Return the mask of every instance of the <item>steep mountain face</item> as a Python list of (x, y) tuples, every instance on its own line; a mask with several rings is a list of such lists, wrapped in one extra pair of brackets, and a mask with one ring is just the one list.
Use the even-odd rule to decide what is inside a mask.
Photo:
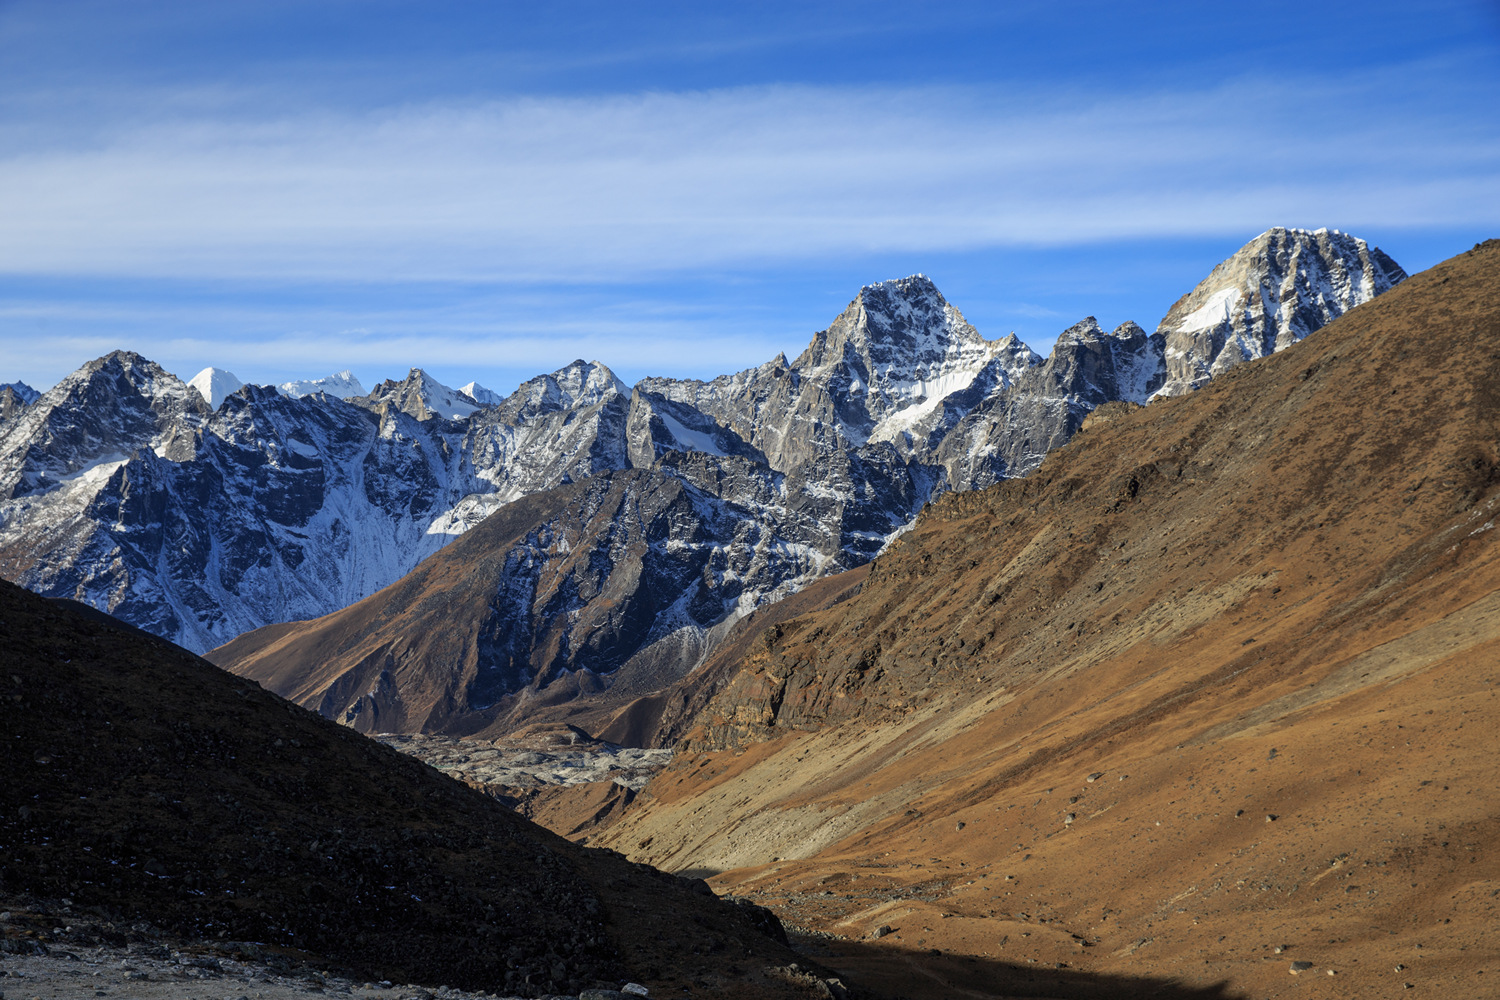
[[(1276, 355), (1235, 367), (1193, 393), (1140, 406), (1105, 403), (1029, 477), (940, 498), (870, 566), (857, 596), (760, 631), (674, 758), (614, 825), (590, 838), (657, 865), (719, 871), (715, 887), (750, 895), (803, 925), (852, 940), (828, 939), (836, 969), (892, 970), (891, 988), (917, 995), (1066, 995), (1071, 975), (1156, 975), (1238, 996), (1279, 995), (1292, 973), (1308, 972), (1353, 997), (1488, 978), (1500, 861), (1500, 800), (1491, 790), (1500, 720), (1500, 532), (1500, 241), (1492, 241), (1411, 279)], [(901, 980), (900, 957), (920, 947), (955, 957), (923, 970), (939, 987)]]
[(585, 479), (601, 472), (630, 468), (626, 429), (631, 391), (608, 368), (596, 362), (576, 361), (561, 370), (529, 380), (497, 406), (487, 408), (468, 419), (464, 446), (478, 481), (473, 492), (444, 523), (444, 531), (462, 531), (499, 507), (530, 494)]
[[(151, 366), (133, 379), (112, 360), (91, 374), (86, 384), (53, 389), (24, 419), (67, 429), (74, 447), (65, 466), (56, 443), (40, 453), (49, 460), (4, 469), (11, 496), (0, 504), (0, 557), (17, 580), (44, 594), (73, 597), (196, 648), (208, 648), (273, 618), (301, 617), (358, 600), (448, 541), (428, 529), (470, 490), (456, 444), (462, 434), (423, 426), (400, 412), (375, 413), (329, 398), (290, 399), (264, 387), (245, 387), (207, 416), (198, 394)], [(134, 414), (135, 426), (115, 425), (84, 434), (80, 422), (97, 413)], [(185, 411), (151, 421), (153, 401), (170, 415), (181, 394)]]
[(1406, 273), (1383, 252), (1348, 234), (1326, 229), (1310, 231), (1276, 227), (1266, 232), (1214, 269), (1210, 276), (1171, 308), (1157, 330), (1166, 340), (1167, 380), (1161, 391), (1169, 396), (1188, 392), (1236, 364), (1278, 352), (1356, 306), (1374, 298), (1406, 278)]
[[(750, 462), (740, 462), (737, 476), (723, 463), (678, 453), (656, 468), (608, 472), (510, 503), (390, 587), (351, 607), (314, 621), (271, 626), (244, 635), (208, 654), (212, 661), (347, 725), (369, 732), (417, 731), (463, 733), (510, 727), (559, 702), (577, 702), (572, 711), (661, 690), (683, 677), (739, 618), (767, 599), (796, 589), (789, 584), (868, 559), (869, 510), (852, 512), (789, 491), (785, 480)], [(848, 468), (818, 477), (817, 488), (833, 482), (852, 492)], [(910, 495), (899, 514), (910, 517)]]
[(21, 412), (35, 396), (29, 398), (16, 390), (14, 386), (20, 383), (0, 387), (0, 428)]
[[(687, 657), (673, 670), (687, 671), (741, 615), (829, 574), (868, 562), (932, 498), (1026, 474), (1106, 401), (1141, 402), (1162, 391), (1168, 376), (1167, 337), (1128, 323), (1108, 334), (1091, 318), (1065, 331), (1045, 361), (1014, 337), (987, 341), (922, 275), (868, 286), (801, 354), (706, 382), (652, 378), (628, 388), (603, 365), (581, 361), (527, 382), (501, 402), (483, 404), (418, 371), (343, 401), (347, 372), (308, 395), (243, 387), (210, 409), (193, 390), (138, 357), (108, 390), (86, 398), (70, 391), (0, 414), (0, 573), (42, 592), (84, 600), (200, 651), (264, 624), (325, 616), (390, 584), (488, 515), (524, 497), (625, 469), (654, 469), (703, 498), (705, 544), (734, 552), (753, 531), (761, 554), (735, 564), (732, 598), (700, 606), (686, 582), (665, 603), (696, 608), (676, 629), (651, 636), (658, 658)], [(1301, 262), (1317, 235), (1292, 233), (1280, 245)], [(598, 670), (643, 654), (629, 638)], [(565, 644), (593, 656), (598, 644), (570, 631)], [(102, 358), (68, 381), (94, 379)], [(606, 545), (605, 535), (585, 532), (589, 545)], [(505, 683), (527, 688), (519, 673)]]
[(1146, 334), (1138, 325), (1128, 322), (1106, 334), (1092, 316), (1061, 333), (1048, 360), (1026, 367), (1005, 390), (976, 401), (937, 445), (934, 457), (945, 470), (951, 490), (977, 489), (1033, 471), (1049, 451), (1067, 441), (1096, 407), (1108, 402), (1146, 403), (1161, 387), (1165, 378), (1164, 337)]
[[(120, 353), (86, 366), (0, 428), (0, 564), (8, 577), (43, 594), (79, 599), (192, 648), (204, 650), (268, 622), (313, 617), (353, 603), (399, 577), (488, 512), (463, 500), (496, 489), (473, 468), (471, 426), (440, 418), (418, 419), (384, 399), (369, 409), (322, 394), (294, 399), (263, 387), (244, 387), (210, 413), (197, 392), (138, 356)], [(527, 422), (486, 424), (490, 438), (524, 438)], [(526, 470), (507, 466), (502, 474), (512, 486)]]
[[(682, 996), (691, 983), (710, 984), (726, 999), (817, 995), (786, 975), (794, 955), (768, 913), (713, 897), (691, 881), (629, 863), (614, 853), (580, 849), (427, 766), (293, 706), (169, 644), (72, 602), (49, 601), (0, 580), (0, 637), (6, 658), (0, 684), (9, 710), (0, 714), (0, 852), (0, 896), (31, 909), (66, 900), (65, 921), (73, 930), (122, 942), (145, 922), (187, 952), (208, 946), (279, 954), (348, 975), (532, 997), (642, 981), (655, 995)], [(6, 935), (7, 950), (34, 942)]]
[(853, 451), (868, 445), (889, 444), (902, 458), (922, 459), (968, 409), (1010, 387), (1018, 375), (1042, 360), (1012, 336), (993, 343), (982, 338), (924, 275), (867, 286), (829, 328), (815, 335), (808, 348), (790, 365), (780, 356), (763, 366), (710, 381), (646, 379), (637, 387), (644, 392), (692, 407), (730, 431), (777, 471), (786, 471), (832, 454)]
[(9, 501), (32, 493), (59, 493), (72, 497), (80, 483), (92, 482), (107, 474), (133, 451), (142, 448), (173, 462), (191, 460), (196, 449), (195, 433), (209, 411), (199, 395), (161, 367), (131, 352), (116, 352), (84, 366), (30, 404), (13, 421), (7, 421), (0, 442), (0, 500)]

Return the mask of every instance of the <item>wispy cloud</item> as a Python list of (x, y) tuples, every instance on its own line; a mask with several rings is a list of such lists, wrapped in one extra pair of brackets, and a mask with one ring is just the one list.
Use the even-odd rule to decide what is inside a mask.
[(47, 144), (33, 141), (0, 156), (0, 273), (285, 280), (626, 281), (666, 273), (894, 250), (943, 250), (1253, 232), (1275, 223), (1427, 227), (1500, 218), (1500, 124), (1446, 113), (1441, 101), (1405, 87), (1398, 102), (1389, 77), (1349, 80), (1242, 80), (1194, 93), (1036, 95), (933, 89), (770, 87), (593, 98), (539, 98), (268, 118), (182, 113)]
[(574, 295), (560, 308), (556, 297), (519, 292), (498, 298), (484, 297), (440, 305), (303, 306), (235, 300), (200, 304), (154, 296), (138, 302), (111, 300), (87, 303), (34, 299), (0, 305), (0, 352), (5, 380), (20, 377), (44, 389), (87, 360), (124, 347), (139, 351), (186, 379), (208, 364), (228, 368), (250, 382), (273, 383), (352, 367), (368, 386), (418, 365), (457, 385), (475, 378), (500, 391), (578, 357), (602, 361), (630, 380), (661, 373), (708, 377), (763, 362), (777, 350), (798, 351), (815, 323), (811, 316), (781, 343), (770, 335), (778, 325), (752, 312), (728, 318), (663, 300)]

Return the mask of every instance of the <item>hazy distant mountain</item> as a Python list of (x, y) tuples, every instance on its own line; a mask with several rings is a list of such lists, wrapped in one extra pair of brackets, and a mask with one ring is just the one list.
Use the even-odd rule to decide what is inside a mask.
[(16, 381), (10, 383), (0, 384), (0, 392), (10, 391), (15, 398), (25, 405), (32, 403), (40, 396), (39, 392), (22, 381)]
[(343, 399), (366, 395), (363, 386), (350, 370), (347, 369), (322, 378), (306, 380), (296, 380), (282, 383), (276, 387), (283, 394), (294, 398), (322, 393)]

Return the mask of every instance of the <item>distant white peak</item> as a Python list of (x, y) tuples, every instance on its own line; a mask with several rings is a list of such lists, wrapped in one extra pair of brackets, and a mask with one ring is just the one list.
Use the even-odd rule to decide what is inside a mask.
[(498, 405), (502, 402), (504, 397), (481, 385), (476, 381), (472, 381), (461, 387), (458, 391), (483, 406), (491, 406)]
[(343, 399), (367, 395), (364, 387), (351, 371), (346, 369), (323, 378), (291, 381), (280, 384), (277, 388), (284, 395), (295, 398), (311, 395), (321, 392)]
[(211, 409), (217, 410), (225, 398), (242, 388), (244, 383), (231, 372), (211, 366), (202, 370), (189, 381), (188, 385), (198, 392)]

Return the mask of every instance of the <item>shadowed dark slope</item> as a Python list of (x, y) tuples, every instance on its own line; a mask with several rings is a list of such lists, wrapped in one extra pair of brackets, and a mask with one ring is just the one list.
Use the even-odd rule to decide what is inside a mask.
[(0, 694), (7, 708), (0, 718), (0, 892), (53, 900), (72, 899), (75, 913), (121, 932), (142, 918), (184, 938), (260, 942), (372, 977), (537, 994), (635, 978), (674, 989), (691, 975), (721, 983), (734, 995), (801, 995), (802, 988), (767, 975), (766, 967), (786, 964), (793, 954), (758, 931), (756, 914), (695, 891), (681, 880), (570, 844), (419, 763), (314, 715), (165, 642), (108, 619), (0, 582)]

